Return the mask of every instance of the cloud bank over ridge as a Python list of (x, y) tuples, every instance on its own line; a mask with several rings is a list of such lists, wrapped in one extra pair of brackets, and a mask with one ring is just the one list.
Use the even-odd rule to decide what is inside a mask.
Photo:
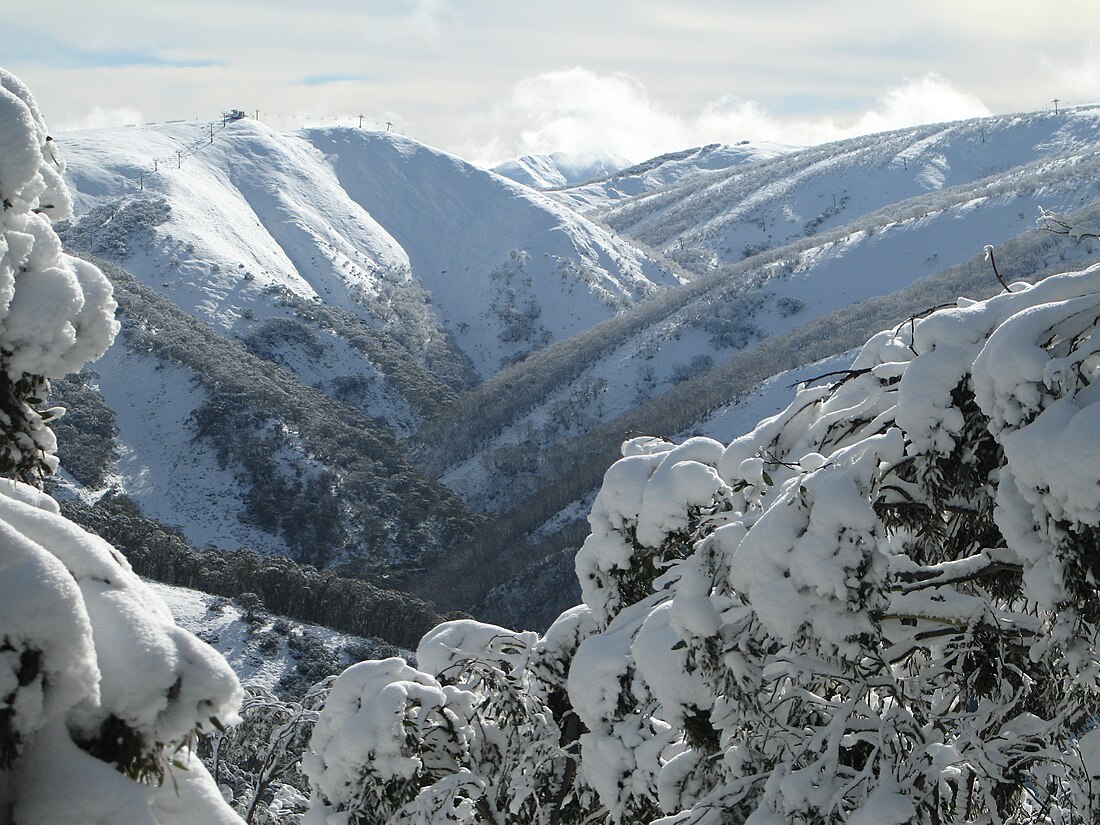
[(488, 165), (518, 156), (559, 151), (577, 154), (600, 152), (625, 156), (637, 162), (664, 152), (712, 142), (763, 141), (807, 145), (929, 122), (940, 122), (988, 115), (992, 112), (976, 97), (959, 90), (947, 79), (933, 71), (885, 90), (864, 112), (842, 119), (829, 114), (818, 117), (787, 117), (771, 112), (755, 100), (730, 96), (713, 101), (695, 115), (674, 113), (651, 98), (642, 82), (624, 73), (601, 74), (580, 66), (525, 78), (487, 112), (468, 119), (456, 150), (473, 161)]

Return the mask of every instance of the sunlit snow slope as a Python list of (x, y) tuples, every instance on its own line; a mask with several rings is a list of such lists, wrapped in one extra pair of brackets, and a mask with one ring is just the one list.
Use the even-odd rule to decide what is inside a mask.
[(108, 225), (120, 198), (163, 198), (169, 209), (166, 220), (124, 262), (133, 274), (193, 313), (229, 331), (243, 333), (278, 311), (275, 288), (345, 310), (394, 335), (417, 356), (452, 338), (481, 378), (493, 374), (503, 363), (607, 318), (677, 278), (630, 244), (530, 189), (403, 137), (355, 129), (321, 129), (283, 135), (247, 119), (218, 130), (196, 123), (64, 134), (57, 140), (69, 163), (68, 175), (80, 216)]
[[(472, 394), (484, 420), (497, 398), (514, 398), (529, 390), (529, 403), (504, 408), (493, 426), (477, 430), (491, 436), (475, 450), (478, 439), (451, 435), (463, 447), (450, 451), (441, 464), (446, 482), (480, 507), (507, 508), (517, 492), (516, 474), (531, 486), (546, 478), (545, 462), (568, 462), (551, 446), (617, 420), (645, 402), (662, 398), (690, 379), (701, 380), (732, 357), (747, 357), (766, 340), (780, 341), (845, 308), (889, 295), (961, 263), (981, 259), (983, 247), (1035, 232), (1039, 207), (1070, 213), (1095, 201), (1100, 170), (1100, 109), (1081, 109), (1055, 117), (1044, 113), (924, 127), (802, 150), (706, 176), (700, 174), (612, 209), (606, 216), (647, 243), (666, 243), (665, 251), (700, 270), (697, 280), (533, 357), (514, 375), (503, 375)], [(1094, 253), (1088, 243), (1049, 250), (1040, 237), (1025, 247), (1034, 260), (1001, 260), (1003, 265), (1043, 272), (1067, 256), (1083, 260)], [(796, 210), (769, 227), (767, 236), (743, 216), (763, 210), (768, 223), (790, 204), (824, 203), (827, 192), (841, 193), (834, 211), (830, 194), (820, 222), (798, 222)], [(988, 263), (975, 268), (976, 285), (1000, 288)], [(736, 232), (759, 245), (726, 256)], [(817, 348), (806, 361), (843, 351), (854, 344), (839, 340), (836, 349)], [(716, 379), (711, 390), (716, 405), (732, 400)], [(663, 436), (689, 428), (691, 420), (668, 421)], [(845, 334), (846, 329), (817, 325), (816, 337)], [(668, 245), (673, 220), (683, 220), (685, 229)], [(787, 361), (775, 364), (776, 372), (799, 366)], [(447, 431), (436, 420), (428, 432)], [(893, 309), (907, 308), (900, 297)]]
[(606, 209), (618, 202), (684, 182), (698, 175), (709, 176), (742, 164), (770, 159), (795, 150), (796, 147), (769, 142), (744, 142), (734, 145), (714, 144), (668, 153), (589, 181), (580, 183), (563, 183), (549, 193), (556, 199), (585, 213)]
[(1002, 116), (922, 126), (816, 146), (752, 164), (739, 165), (707, 177), (690, 178), (656, 192), (610, 207), (599, 214), (614, 229), (674, 254), (684, 262), (703, 268), (737, 261), (756, 252), (848, 224), (862, 216), (912, 197), (974, 183), (1037, 160), (1083, 153), (1100, 139), (1100, 107), (1084, 107), (1065, 111)]
[(620, 156), (600, 152), (579, 154), (560, 152), (547, 154), (526, 155), (500, 164), (491, 168), (494, 172), (533, 188), (543, 190), (579, 184), (610, 176), (631, 165), (630, 161)]
[[(244, 685), (263, 687), (271, 691), (284, 690), (290, 685), (310, 682), (310, 676), (294, 677), (299, 664), (317, 667), (317, 661), (302, 661), (305, 657), (294, 649), (303, 647), (301, 639), (308, 639), (316, 651), (315, 658), (331, 660), (333, 672), (381, 650), (383, 655), (395, 650), (376, 639), (370, 640), (260, 611), (253, 617), (232, 601), (187, 588), (148, 582), (165, 602), (178, 625), (200, 637), (223, 655)], [(311, 673), (312, 681), (320, 681), (315, 673)]]

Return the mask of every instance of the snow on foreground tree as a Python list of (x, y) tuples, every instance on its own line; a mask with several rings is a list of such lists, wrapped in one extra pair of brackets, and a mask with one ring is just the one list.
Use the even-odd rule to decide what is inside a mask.
[(96, 266), (64, 255), (49, 219), (66, 217), (71, 207), (58, 161), (33, 98), (20, 80), (0, 69), (0, 427), (0, 568), (0, 824), (47, 825), (71, 822), (122, 825), (174, 825), (178, 823), (239, 823), (197, 758), (189, 757), (189, 744), (197, 728), (232, 720), (241, 694), (236, 678), (216, 652), (176, 626), (164, 603), (142, 583), (116, 549), (59, 515), (56, 502), (27, 483), (56, 468), (55, 442), (46, 422), (59, 411), (42, 409), (49, 378), (63, 375), (102, 355), (117, 331), (110, 285)]
[(726, 446), (704, 437), (676, 445), (657, 439), (632, 439), (607, 474), (590, 516), (591, 533), (576, 558), (584, 604), (564, 614), (543, 639), (477, 624), (440, 625), (420, 645), (420, 672), (395, 661), (357, 665), (338, 679), (314, 735), (309, 761), (315, 823), (481, 822), (706, 824), (1027, 822), (1086, 823), (1100, 817), (1100, 731), (1088, 732), (1098, 710), (1100, 601), (1100, 382), (1100, 266), (936, 312), (871, 338), (847, 373), (802, 388), (788, 409)]
[(373, 823), (516, 822), (531, 823), (579, 821), (594, 804), (592, 791), (574, 785), (576, 766), (565, 745), (580, 733), (576, 723), (559, 726), (565, 707), (564, 666), (575, 645), (577, 628), (567, 619), (537, 644), (537, 635), (465, 620), (441, 624), (423, 638), (416, 652), (419, 671), (397, 658), (364, 662), (350, 668), (333, 683), (302, 765), (311, 782), (314, 799), (304, 823)]
[(117, 328), (110, 284), (93, 264), (62, 254), (60, 241), (49, 222), (71, 216), (71, 199), (61, 176), (62, 168), (33, 97), (22, 82), (0, 68), (0, 199), (3, 209), (0, 239), (0, 474), (28, 481), (56, 469), (55, 440), (46, 423), (56, 411), (39, 409), (48, 387), (47, 379), (78, 371), (87, 361), (100, 357), (113, 339)]
[(231, 795), (235, 807), (247, 823), (258, 825), (288, 825), (299, 822), (308, 804), (308, 785), (301, 771), (301, 759), (307, 748), (309, 738), (334, 677), (330, 676), (313, 686), (298, 700), (280, 697), (260, 685), (246, 685), (244, 699), (239, 709), (240, 723), (201, 736), (199, 749), (224, 795)]

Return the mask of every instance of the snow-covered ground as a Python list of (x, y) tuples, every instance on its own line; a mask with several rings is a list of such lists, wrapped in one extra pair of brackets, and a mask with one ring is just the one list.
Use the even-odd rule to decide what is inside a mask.
[(609, 208), (619, 202), (656, 191), (671, 185), (683, 183), (698, 175), (701, 179), (742, 164), (772, 159), (797, 148), (778, 143), (745, 141), (736, 145), (711, 144), (666, 154), (583, 183), (564, 182), (550, 192), (554, 198), (585, 213), (598, 212)]
[(147, 583), (166, 603), (177, 625), (199, 637), (221, 653), (244, 685), (256, 685), (274, 691), (283, 678), (294, 675), (301, 655), (296, 656), (291, 645), (291, 638), (310, 637), (318, 642), (329, 656), (342, 665), (348, 664), (348, 652), (372, 650), (378, 643), (320, 626), (274, 616), (261, 611), (254, 620), (235, 602), (187, 588), (148, 581)]
[(189, 419), (207, 396), (188, 369), (130, 350), (119, 340), (98, 365), (100, 392), (116, 415), (118, 461), (108, 485), (122, 490), (139, 505), (144, 515), (168, 526), (180, 526), (191, 544), (200, 548), (211, 546), (232, 550), (248, 547), (287, 555), (288, 549), (279, 536), (256, 528), (246, 514), (245, 497), (248, 491), (231, 468), (220, 466), (214, 451), (197, 443)]

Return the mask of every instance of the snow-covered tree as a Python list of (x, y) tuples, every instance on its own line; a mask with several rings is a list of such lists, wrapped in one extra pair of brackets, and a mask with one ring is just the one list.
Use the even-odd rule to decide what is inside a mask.
[(118, 825), (238, 822), (189, 746), (196, 730), (233, 720), (241, 692), (235, 676), (216, 652), (176, 626), (164, 604), (133, 572), (117, 550), (59, 515), (57, 503), (26, 482), (56, 468), (55, 442), (46, 422), (58, 411), (43, 409), (49, 378), (75, 371), (104, 352), (117, 330), (110, 284), (96, 267), (63, 254), (49, 219), (67, 216), (71, 203), (61, 178), (61, 167), (32, 96), (20, 81), (0, 69), (0, 425), (0, 824), (51, 825), (61, 822), (108, 822)]
[(64, 255), (50, 221), (70, 217), (71, 199), (61, 176), (63, 169), (33, 97), (21, 81), (0, 69), (0, 199), (4, 211), (0, 223), (0, 474), (29, 481), (56, 468), (54, 437), (45, 423), (56, 412), (43, 408), (49, 378), (75, 372), (88, 361), (99, 357), (113, 339), (116, 328), (110, 285), (97, 268), (87, 262)]
[(519, 822), (550, 825), (584, 822), (601, 807), (594, 794), (577, 777), (575, 751), (580, 728), (564, 694), (565, 666), (586, 626), (585, 616), (566, 614), (540, 641), (532, 631), (519, 633), (469, 620), (444, 623), (424, 637), (416, 653), (420, 671), (395, 658), (357, 664), (337, 678), (317, 725), (304, 763), (314, 794), (306, 823), (444, 823)]
[(203, 738), (204, 759), (220, 787), (231, 789), (233, 806), (249, 824), (264, 825), (296, 823), (305, 810), (307, 786), (301, 771), (301, 759), (334, 677), (328, 677), (312, 687), (299, 699), (281, 698), (262, 686), (250, 685), (245, 688), (245, 697), (239, 710), (240, 721), (235, 725), (212, 731)]
[[(872, 337), (848, 371), (809, 382), (786, 410), (727, 445), (701, 437), (676, 445), (657, 439), (631, 439), (607, 474), (590, 516), (591, 533), (576, 559), (585, 604), (562, 617), (575, 628), (557, 669), (581, 731), (560, 758), (577, 758), (574, 787), (599, 796), (585, 807), (595, 822), (703, 824), (1028, 822), (1085, 823), (1100, 817), (1100, 733), (1092, 727), (1100, 705), (1100, 394), (1100, 266), (1012, 288), (984, 303), (965, 300)], [(381, 779), (420, 777), (408, 800), (426, 788), (463, 790), (469, 803), (458, 822), (520, 822), (507, 808), (478, 808), (492, 782), (470, 757), (483, 730), (505, 741), (532, 717), (510, 713), (494, 689), (466, 696), (467, 684), (441, 685), (432, 641), (457, 631), (444, 624), (425, 639), (422, 668), (344, 674), (348, 698), (322, 713), (311, 775), (320, 811), (349, 811), (353, 821), (408, 822), (400, 811), (332, 803), (385, 796)], [(453, 648), (466, 673), (501, 665), (493, 644), (522, 635), (465, 623)], [(552, 798), (562, 785), (552, 772), (537, 773), (550, 752), (526, 766), (535, 799)], [(378, 749), (384, 740), (396, 749), (390, 778), (378, 776)], [(539, 680), (516, 685), (518, 704), (543, 696)], [(524, 636), (517, 649), (536, 650), (562, 632), (556, 625), (542, 641)], [(529, 733), (532, 753), (551, 738)], [(525, 663), (511, 672), (540, 673)]]

